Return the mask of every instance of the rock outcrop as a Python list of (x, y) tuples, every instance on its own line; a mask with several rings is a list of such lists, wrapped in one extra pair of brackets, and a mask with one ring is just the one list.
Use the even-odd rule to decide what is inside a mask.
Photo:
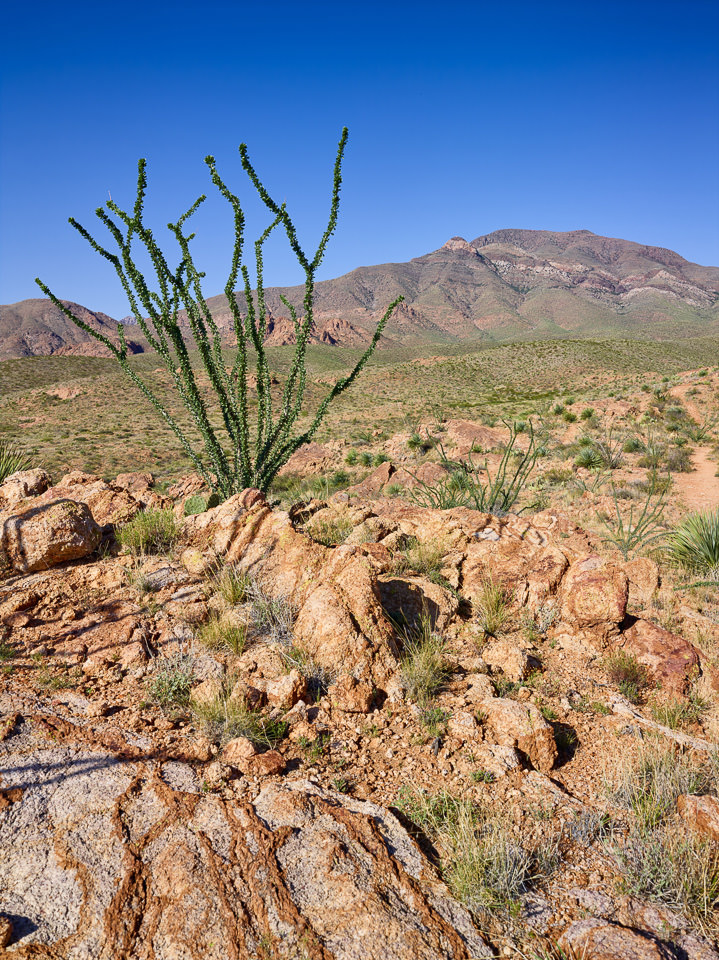
[(0, 914), (10, 928), (6, 950), (9, 957), (93, 958), (99, 960), (150, 955), (159, 960), (225, 960), (229, 957), (306, 957), (321, 960), (404, 960), (412, 958), (459, 960), (493, 956), (464, 907), (454, 900), (430, 863), (394, 816), (376, 804), (354, 800), (301, 781), (267, 784), (252, 802), (231, 801), (203, 793), (192, 768), (181, 763), (123, 759), (111, 753), (43, 740), (35, 724), (25, 723), (0, 746), (0, 776), (7, 809), (0, 810)]

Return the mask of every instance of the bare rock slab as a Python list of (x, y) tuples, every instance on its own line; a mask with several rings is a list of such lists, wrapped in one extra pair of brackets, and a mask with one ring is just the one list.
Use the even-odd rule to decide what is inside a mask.
[[(4, 789), (20, 792), (0, 813), (0, 916), (11, 918), (4, 955), (10, 957), (51, 956), (57, 960), (112, 960), (121, 956), (176, 960), (180, 957), (209, 960), (266, 955), (281, 958), (304, 956), (318, 960), (464, 960), (493, 956), (465, 909), (451, 895), (417, 845), (388, 810), (301, 782), (267, 784), (251, 804), (182, 788), (176, 762), (171, 777), (163, 777), (160, 763), (124, 760), (95, 749), (59, 746), (47, 740), (34, 747), (23, 737), (23, 753), (9, 753), (8, 741), (0, 746), (0, 773)], [(189, 766), (187, 782), (195, 780)]]

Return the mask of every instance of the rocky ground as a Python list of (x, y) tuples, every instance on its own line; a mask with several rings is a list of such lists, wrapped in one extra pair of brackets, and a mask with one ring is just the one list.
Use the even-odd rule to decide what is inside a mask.
[[(0, 943), (9, 957), (98, 958), (471, 958), (718, 958), (716, 912), (719, 905), (719, 662), (719, 611), (715, 588), (679, 587), (647, 556), (626, 561), (560, 508), (499, 517), (464, 508), (430, 509), (387, 494), (388, 485), (403, 482), (403, 467), (387, 461), (353, 489), (281, 510), (250, 489), (211, 509), (185, 516), (192, 478), (161, 495), (147, 474), (123, 474), (111, 483), (76, 471), (53, 485), (41, 469), (13, 476), (0, 489)], [(164, 520), (150, 535), (141, 522), (149, 510)]]

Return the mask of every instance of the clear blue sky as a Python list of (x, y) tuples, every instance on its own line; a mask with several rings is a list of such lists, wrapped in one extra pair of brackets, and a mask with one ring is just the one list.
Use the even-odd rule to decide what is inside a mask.
[[(61, 296), (120, 317), (128, 308), (110, 266), (92, 252), (66, 221), (69, 215), (92, 227), (95, 207), (108, 198), (131, 203), (138, 156), (149, 158), (148, 218), (172, 249), (165, 224), (205, 190), (212, 200), (196, 219), (198, 262), (207, 270), (206, 295), (222, 292), (232, 231), (228, 207), (214, 195), (202, 158), (213, 152), (226, 179), (246, 198), (251, 239), (266, 223), (240, 168), (236, 146), (244, 140), (270, 191), (286, 200), (308, 247), (320, 234), (327, 209), (332, 161), (342, 125), (350, 129), (340, 221), (320, 277), (337, 276), (359, 265), (409, 259), (436, 248), (452, 235), (472, 237), (503, 227), (579, 229), (665, 246), (696, 262), (719, 265), (719, 5), (715, 2), (476, 2), (248, 3), (195, 2), (40, 2), (8, 5), (3, 17), (0, 118), (0, 303), (40, 295), (32, 280), (38, 274)], [(267, 283), (284, 284), (301, 280), (285, 245), (275, 243), (266, 254)]]

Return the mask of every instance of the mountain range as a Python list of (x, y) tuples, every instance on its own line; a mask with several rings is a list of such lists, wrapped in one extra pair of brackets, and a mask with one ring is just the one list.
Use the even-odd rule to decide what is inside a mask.
[[(566, 232), (505, 229), (467, 241), (455, 236), (435, 251), (409, 261), (358, 268), (338, 278), (316, 283), (314, 341), (355, 347), (367, 341), (388, 304), (401, 293), (405, 298), (386, 328), (386, 344), (452, 343), (465, 341), (581, 337), (611, 337), (661, 339), (719, 335), (719, 267), (697, 265), (666, 249), (597, 235), (585, 230)], [(48, 300), (30, 300), (0, 308), (0, 357), (54, 353), (101, 352), (102, 347), (73, 325)], [(292, 343), (293, 329), (280, 295), (301, 308), (304, 287), (267, 288), (266, 299), (269, 312), (268, 343)], [(207, 300), (221, 330), (231, 336), (231, 314), (224, 294)], [(102, 328), (115, 323), (109, 317), (77, 307)], [(142, 338), (133, 334), (139, 348)]]

